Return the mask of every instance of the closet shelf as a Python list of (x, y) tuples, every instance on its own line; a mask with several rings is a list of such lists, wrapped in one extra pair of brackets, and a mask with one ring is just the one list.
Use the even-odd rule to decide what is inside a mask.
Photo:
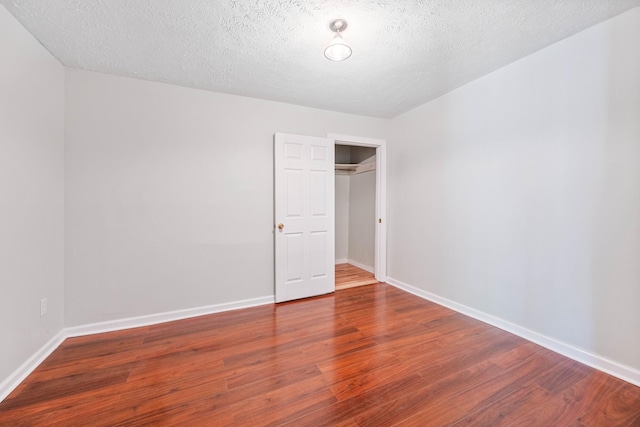
[(335, 170), (344, 173), (353, 174), (357, 174), (370, 171), (376, 169), (376, 165), (374, 161), (369, 163), (355, 164), (335, 164)]
[(335, 164), (335, 170), (351, 171), (355, 171), (359, 164)]

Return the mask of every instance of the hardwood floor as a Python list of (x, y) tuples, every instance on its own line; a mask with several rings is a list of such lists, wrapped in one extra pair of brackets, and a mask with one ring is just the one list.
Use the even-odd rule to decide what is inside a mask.
[(0, 405), (0, 426), (24, 426), (205, 425), (374, 426), (640, 426), (640, 389), (533, 344), (525, 340), (384, 284), (346, 289), (327, 296), (277, 305), (269, 305), (123, 331), (68, 339)]
[(347, 263), (335, 265), (335, 289), (339, 290), (378, 283), (373, 274)]

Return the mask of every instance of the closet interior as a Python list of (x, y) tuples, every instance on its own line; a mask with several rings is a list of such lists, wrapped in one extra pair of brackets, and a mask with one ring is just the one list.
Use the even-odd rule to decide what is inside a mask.
[(375, 209), (376, 187), (376, 148), (341, 145), (335, 144), (335, 222), (336, 290), (377, 283), (374, 277), (375, 257)]

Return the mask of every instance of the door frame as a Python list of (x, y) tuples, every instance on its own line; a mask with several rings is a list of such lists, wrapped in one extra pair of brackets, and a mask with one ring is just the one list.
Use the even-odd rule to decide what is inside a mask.
[(332, 133), (328, 133), (327, 138), (333, 140), (334, 144), (375, 148), (376, 150), (376, 203), (375, 212), (377, 220), (375, 231), (375, 248), (374, 275), (376, 279), (381, 282), (386, 282), (387, 276), (387, 250), (386, 201), (387, 185), (386, 166), (387, 162), (386, 153), (386, 140), (354, 136)]

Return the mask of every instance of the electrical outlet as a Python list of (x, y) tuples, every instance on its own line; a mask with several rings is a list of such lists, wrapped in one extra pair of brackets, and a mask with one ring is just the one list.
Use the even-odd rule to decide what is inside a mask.
[(40, 317), (42, 317), (46, 315), (47, 313), (47, 298), (42, 298), (40, 301)]

